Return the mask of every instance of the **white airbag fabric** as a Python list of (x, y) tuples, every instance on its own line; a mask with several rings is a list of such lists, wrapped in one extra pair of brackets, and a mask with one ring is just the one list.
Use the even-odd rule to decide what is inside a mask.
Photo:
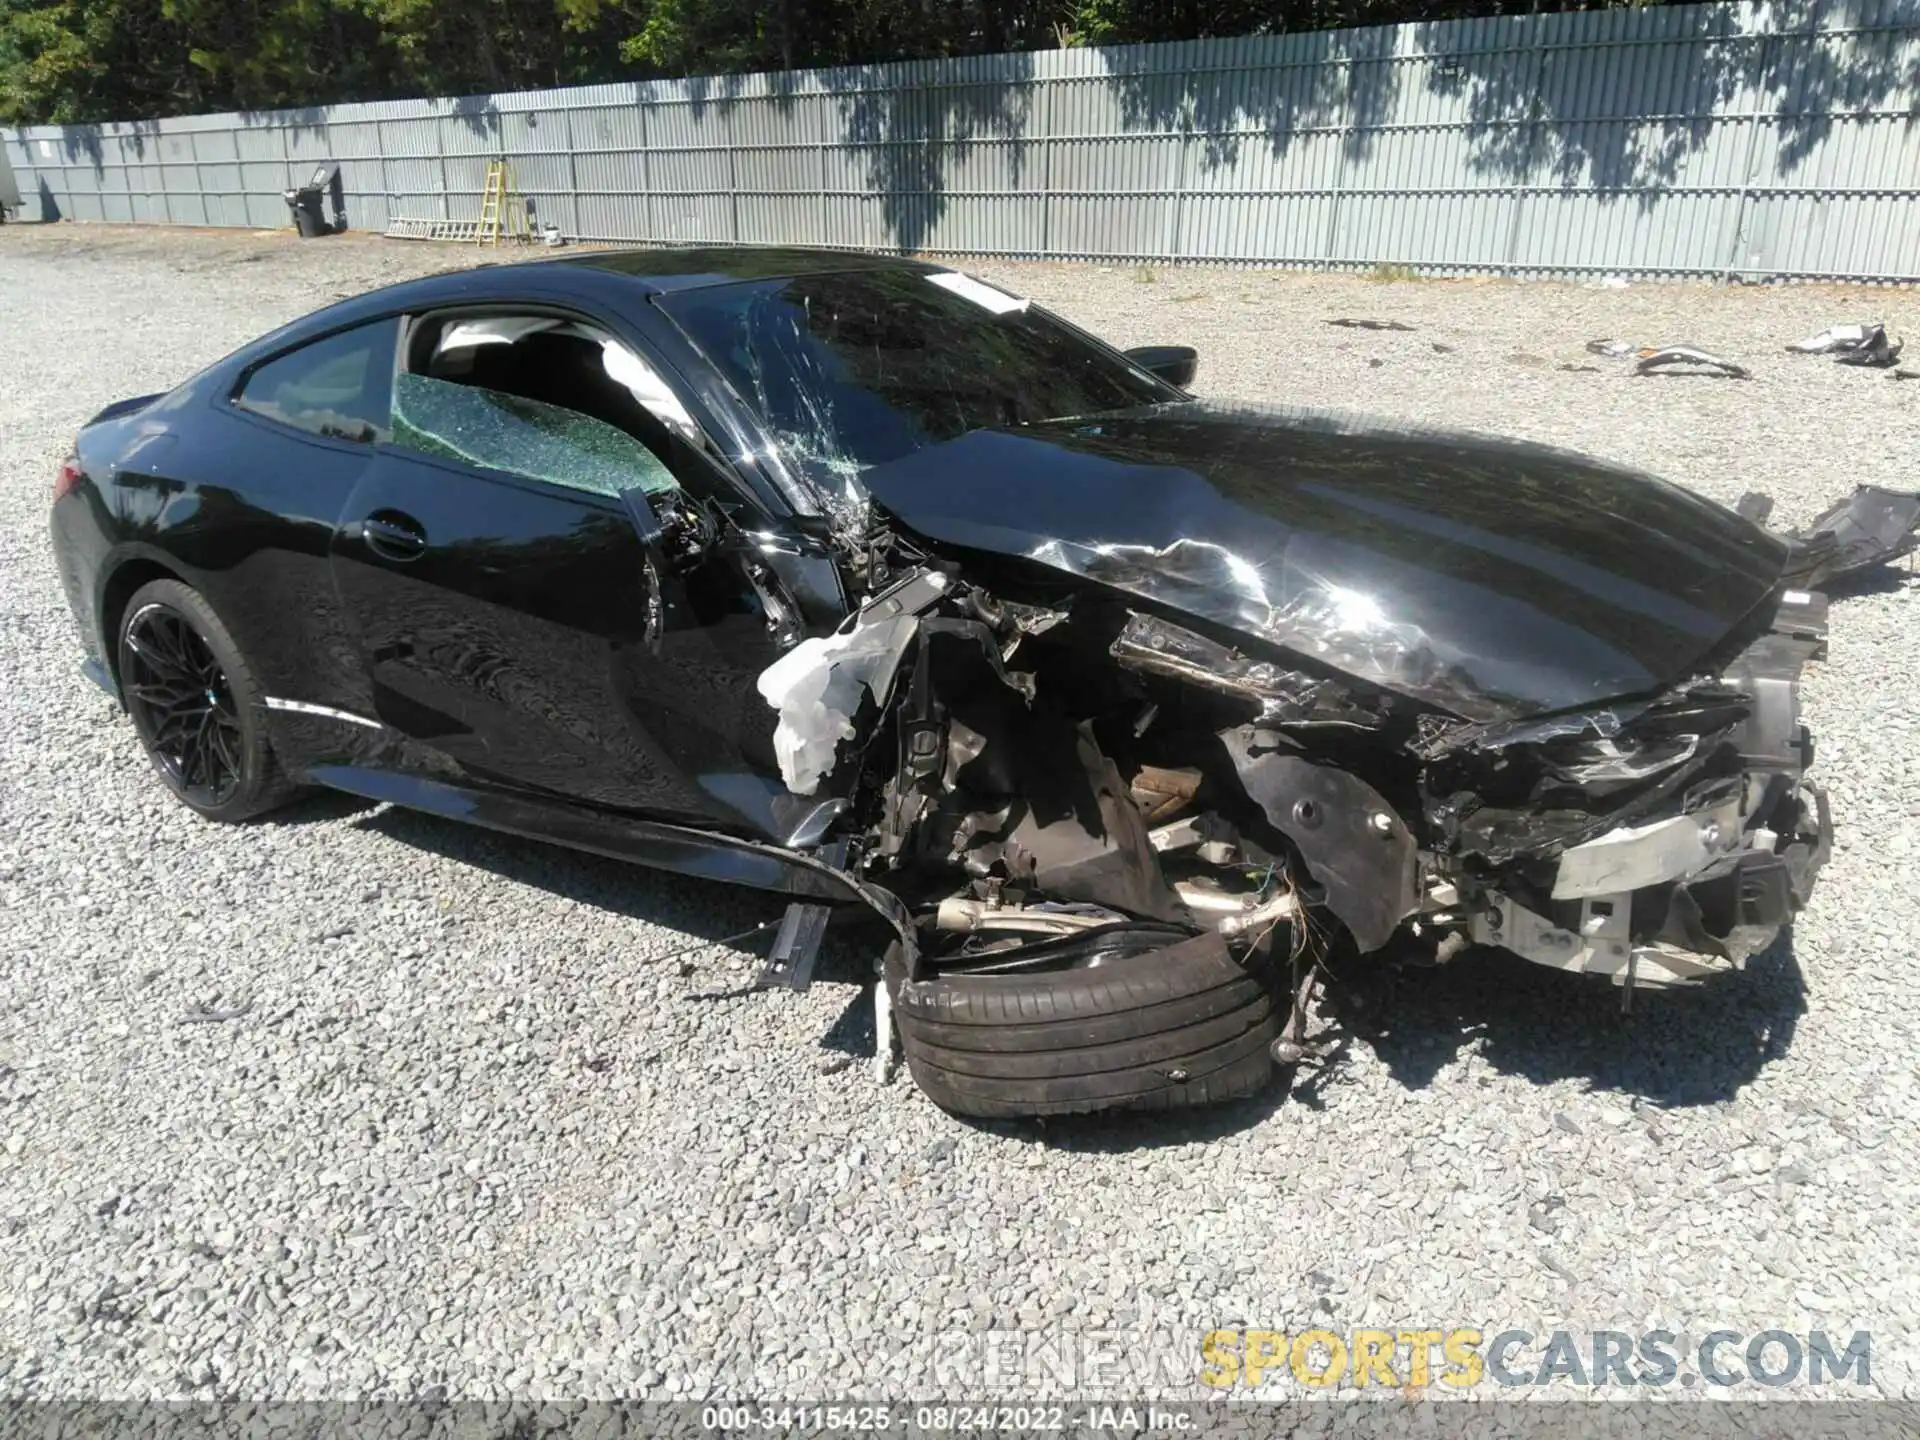
[(834, 765), (837, 745), (856, 733), (853, 717), (861, 704), (863, 688), (881, 702), (919, 625), (916, 614), (900, 614), (890, 619), (802, 642), (758, 676), (758, 692), (780, 714), (773, 743), (784, 784), (795, 795), (811, 795)]

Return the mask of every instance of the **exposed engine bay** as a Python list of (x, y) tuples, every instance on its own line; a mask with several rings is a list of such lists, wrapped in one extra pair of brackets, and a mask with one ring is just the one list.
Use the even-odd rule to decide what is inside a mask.
[(775, 748), (791, 791), (845, 800), (848, 870), (898, 896), (916, 919), (909, 973), (993, 975), (1097, 966), (1213, 932), (1249, 967), (1293, 968), (1294, 1018), (1274, 1053), (1295, 1052), (1314, 967), (1338, 943), (1364, 954), (1394, 949), (1445, 962), (1470, 945), (1499, 946), (1532, 961), (1641, 988), (1689, 983), (1740, 966), (1803, 904), (1830, 844), (1826, 799), (1804, 777), (1813, 749), (1797, 708), (1798, 674), (1825, 647), (1826, 599), (1786, 589), (1685, 683), (1653, 696), (1574, 713), (1478, 724), (1279, 651), (1252, 654), (1245, 637), (1092, 588), (1025, 577), (990, 591), (944, 561), (895, 540), (890, 580), (834, 635), (802, 642), (761, 676), (761, 694), (780, 712)]

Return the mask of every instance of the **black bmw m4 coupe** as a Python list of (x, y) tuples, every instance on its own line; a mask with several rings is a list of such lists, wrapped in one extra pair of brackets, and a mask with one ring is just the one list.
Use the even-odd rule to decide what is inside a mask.
[(1301, 1024), (1320, 962), (1336, 949), (1440, 959), (1479, 945), (1633, 988), (1724, 982), (1806, 900), (1831, 836), (1795, 684), (1825, 639), (1824, 577), (1910, 547), (1919, 501), (1865, 490), (1795, 537), (1656, 479), (1541, 446), (1191, 396), (1196, 355), (1176, 345), (1123, 353), (1015, 295), (937, 264), (833, 252), (698, 249), (595, 253), (439, 275), (346, 300), (263, 337), (166, 393), (118, 402), (85, 426), (56, 483), (52, 536), (90, 675), (121, 703), (162, 784), (209, 820), (247, 821), (318, 785), (634, 861), (786, 893), (768, 977), (803, 985), (828, 918), (849, 909), (877, 918), (883, 1053), (896, 1034), (920, 1086), (953, 1112), (998, 1115), (1193, 1104), (1247, 1094), (1307, 1053)]

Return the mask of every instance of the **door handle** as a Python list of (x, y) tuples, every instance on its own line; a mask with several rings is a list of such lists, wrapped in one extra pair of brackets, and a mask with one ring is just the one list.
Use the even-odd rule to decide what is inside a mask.
[(403, 562), (418, 558), (427, 549), (427, 537), (420, 523), (402, 512), (381, 509), (362, 520), (360, 527), (361, 537), (372, 551), (386, 559)]

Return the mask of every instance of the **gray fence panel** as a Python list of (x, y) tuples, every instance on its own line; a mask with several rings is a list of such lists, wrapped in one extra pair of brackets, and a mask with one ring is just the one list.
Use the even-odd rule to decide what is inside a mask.
[(477, 220), (488, 161), (506, 158), (538, 222), (579, 240), (672, 243), (781, 243), (963, 254), (1200, 261), (1530, 275), (1629, 274), (1920, 280), (1920, 0), (1851, 0), (1843, 7), (1719, 4), (1502, 17), (1359, 30), (595, 86), (449, 100), (414, 100), (101, 126), (36, 127), (2, 136), (29, 218), (284, 227), (283, 191), (328, 158), (340, 161), (349, 225), (378, 231), (396, 219)]

